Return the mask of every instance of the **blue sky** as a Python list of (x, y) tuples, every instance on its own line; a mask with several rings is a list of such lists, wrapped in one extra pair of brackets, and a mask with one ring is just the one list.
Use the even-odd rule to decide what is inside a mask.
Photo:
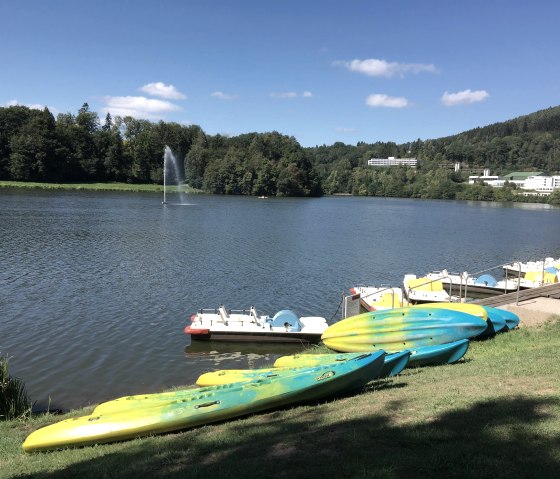
[(4, 0), (0, 2), (0, 105), (48, 106), (53, 113), (76, 112), (85, 101), (103, 119), (106, 113), (200, 125), (207, 133), (233, 135), (274, 130), (295, 137), (303, 146), (342, 143), (393, 141), (398, 143), (446, 136), (560, 104), (560, 2), (549, 0), (518, 1), (388, 0), (355, 1), (309, 0), (243, 0), (77, 1)]

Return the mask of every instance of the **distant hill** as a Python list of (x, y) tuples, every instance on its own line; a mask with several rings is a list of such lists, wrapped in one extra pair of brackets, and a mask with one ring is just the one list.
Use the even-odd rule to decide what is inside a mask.
[(428, 160), (445, 160), (464, 163), (477, 167), (488, 167), (498, 174), (510, 170), (541, 170), (551, 173), (558, 172), (560, 168), (560, 105), (510, 120), (466, 131), (459, 134), (443, 138), (423, 142), (417, 153), (419, 157)]

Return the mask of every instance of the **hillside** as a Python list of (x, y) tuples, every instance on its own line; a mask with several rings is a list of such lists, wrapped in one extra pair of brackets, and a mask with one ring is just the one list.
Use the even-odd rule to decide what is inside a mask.
[[(469, 168), (490, 168), (495, 175), (514, 170), (541, 171), (551, 174), (560, 172), (560, 106), (444, 138), (399, 144), (393, 142), (359, 143), (355, 146), (342, 143), (304, 148), (292, 137), (277, 132), (248, 133), (234, 137), (207, 134), (198, 126), (106, 116), (103, 123), (85, 102), (77, 114), (61, 113), (55, 118), (48, 109), (36, 110), (22, 106), (0, 107), (0, 182), (95, 183), (162, 184), (164, 175), (163, 152), (167, 144), (178, 159), (178, 178), (171, 179), (210, 193), (267, 196), (318, 196), (322, 194), (347, 193), (357, 195), (455, 199), (522, 200), (504, 189), (498, 192), (482, 187), (475, 189), (465, 187)], [(379, 169), (367, 167), (367, 159), (385, 157), (418, 157), (420, 163), (418, 169)], [(458, 162), (463, 167), (461, 172), (455, 173), (452, 166)]]

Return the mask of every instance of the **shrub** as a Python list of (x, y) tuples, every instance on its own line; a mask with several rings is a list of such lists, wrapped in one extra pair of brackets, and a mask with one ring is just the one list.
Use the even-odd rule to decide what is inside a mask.
[(22, 380), (18, 378), (9, 376), (8, 358), (0, 357), (0, 420), (10, 420), (29, 415), (31, 408), (31, 404)]

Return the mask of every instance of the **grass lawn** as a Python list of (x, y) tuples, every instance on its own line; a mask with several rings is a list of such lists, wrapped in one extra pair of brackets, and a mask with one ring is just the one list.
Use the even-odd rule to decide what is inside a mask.
[(455, 365), (407, 369), (397, 377), (372, 383), (360, 394), (261, 414), (177, 433), (112, 444), (43, 453), (24, 454), (20, 445), (31, 430), (61, 419), (88, 413), (92, 408), (62, 416), (44, 416), (26, 420), (0, 423), (0, 477), (73, 478), (149, 477), (229, 478), (250, 477), (311, 478), (399, 478), (406, 477), (547, 478), (558, 477), (560, 465), (560, 323), (558, 319), (540, 328), (527, 328), (502, 334), (492, 339), (472, 344), (464, 360)]
[[(163, 185), (155, 184), (142, 184), (116, 183), (74, 183), (66, 184), (50, 183), (28, 182), (4, 181), (0, 181), (0, 188), (29, 188), (49, 190), (77, 190), (100, 191), (121, 191), (144, 192), (163, 192)], [(183, 184), (182, 192), (187, 193), (200, 193), (200, 190), (195, 190)], [(170, 184), (167, 188), (167, 192), (176, 192), (178, 187)]]

